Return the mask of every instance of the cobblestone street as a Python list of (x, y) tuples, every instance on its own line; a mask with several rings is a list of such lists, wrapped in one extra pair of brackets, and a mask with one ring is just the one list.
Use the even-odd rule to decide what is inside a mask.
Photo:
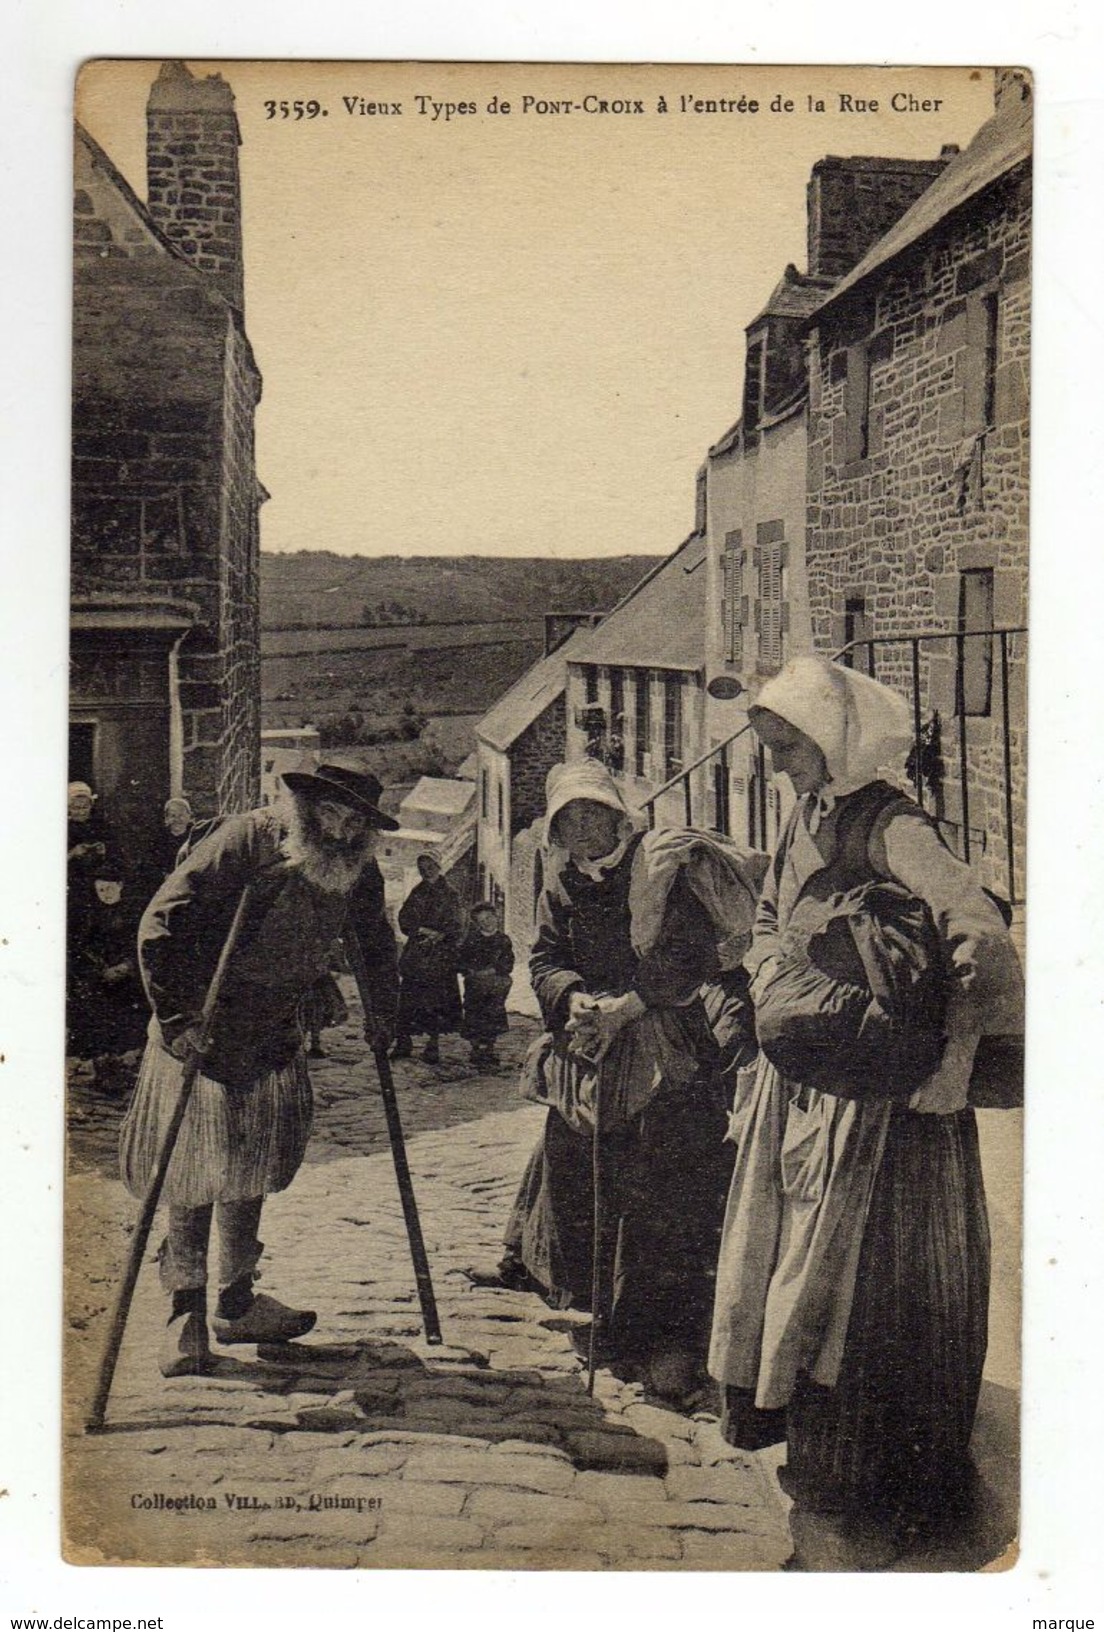
[[(380, 1098), (355, 1024), (327, 1034), (328, 1058), (312, 1063), (317, 1119), (306, 1163), (290, 1188), (265, 1206), (263, 1286), (290, 1303), (318, 1308), (318, 1326), (305, 1341), (280, 1350), (222, 1349), (214, 1376), (163, 1381), (155, 1363), (166, 1311), (153, 1262), (157, 1227), (143, 1268), (103, 1433), (87, 1437), (81, 1427), (135, 1210), (116, 1177), (115, 1148), (122, 1107), (77, 1082), (71, 1094), (67, 1394), (68, 1557), (75, 1560), (373, 1566), (777, 1570), (790, 1551), (783, 1497), (774, 1476), (783, 1448), (749, 1455), (727, 1446), (708, 1411), (690, 1419), (646, 1401), (640, 1388), (599, 1371), (593, 1399), (570, 1334), (586, 1317), (554, 1313), (534, 1294), (475, 1288), (462, 1269), (497, 1260), (505, 1215), (545, 1112), (519, 1102), (514, 1082), (534, 1023), (515, 1016), (494, 1076), (473, 1074), (460, 1041), (447, 1038), (436, 1069), (416, 1059), (396, 1067), (397, 1087), (445, 1340), (443, 1347), (425, 1345)], [(974, 1444), (987, 1502), (980, 1529), (952, 1550), (900, 1561), (897, 1569), (976, 1568), (999, 1556), (1010, 1535), (1015, 1501), (1017, 1117), (982, 1113), (982, 1139), (993, 1155), (994, 1294), (990, 1355)]]
[(726, 1446), (711, 1416), (691, 1420), (645, 1402), (640, 1388), (599, 1373), (593, 1400), (569, 1336), (578, 1316), (554, 1314), (536, 1295), (474, 1288), (463, 1266), (496, 1260), (506, 1211), (545, 1112), (518, 1103), (513, 1081), (532, 1024), (515, 1019), (495, 1077), (474, 1077), (458, 1040), (446, 1040), (442, 1067), (407, 1062), (395, 1072), (446, 1346), (424, 1345), (399, 1200), (378, 1097), (354, 1026), (327, 1035), (328, 1059), (311, 1063), (318, 1110), (309, 1158), (291, 1188), (266, 1206), (264, 1286), (289, 1301), (318, 1307), (318, 1326), (306, 1341), (282, 1351), (222, 1350), (215, 1376), (163, 1382), (155, 1366), (165, 1309), (152, 1263), (144, 1266), (103, 1435), (86, 1437), (80, 1427), (133, 1209), (112, 1172), (119, 1109), (77, 1094), (72, 1142), (69, 1397), (72, 1403), (68, 1466), (70, 1558), (349, 1566), (432, 1564), (451, 1567), (776, 1569), (790, 1549), (771, 1455), (750, 1456)]

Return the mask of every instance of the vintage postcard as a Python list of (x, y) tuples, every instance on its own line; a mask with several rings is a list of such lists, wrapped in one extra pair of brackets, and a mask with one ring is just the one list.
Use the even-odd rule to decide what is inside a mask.
[(73, 1563), (639, 1571), (995, 1571), (1015, 1562), (1018, 1537), (1032, 91), (1028, 69), (93, 60), (78, 75), (73, 180), (72, 632), (69, 731), (64, 1556)]

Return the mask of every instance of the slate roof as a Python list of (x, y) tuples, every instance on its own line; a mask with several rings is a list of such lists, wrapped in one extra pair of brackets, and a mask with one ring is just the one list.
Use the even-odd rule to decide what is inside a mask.
[(591, 634), (590, 630), (577, 629), (554, 653), (539, 660), (506, 692), (476, 726), (476, 737), (493, 748), (508, 750), (517, 739), (565, 690), (568, 659), (584, 634)]
[(791, 262), (786, 267), (782, 277), (772, 292), (765, 306), (746, 328), (754, 328), (766, 318), (773, 316), (805, 318), (821, 306), (836, 280), (830, 277), (801, 274)]
[(74, 121), (76, 143), (83, 149), (94, 171), (99, 171), (124, 201), (156, 246), (170, 258), (194, 273), (198, 270), (188, 256), (164, 234), (153, 218), (147, 206), (140, 198), (106, 152), (79, 121)]
[(635, 586), (595, 629), (582, 631), (572, 640), (569, 661), (573, 663), (697, 671), (704, 666), (704, 638), (706, 599), (706, 538), (693, 533), (681, 546)]

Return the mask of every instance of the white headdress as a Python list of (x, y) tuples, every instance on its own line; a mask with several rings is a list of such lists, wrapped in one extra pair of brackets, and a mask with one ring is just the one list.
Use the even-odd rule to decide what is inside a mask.
[(903, 696), (866, 676), (821, 657), (799, 655), (762, 687), (752, 708), (769, 710), (800, 730), (820, 748), (827, 766), (828, 782), (819, 799), (824, 814), (836, 799), (865, 785), (884, 772), (895, 773), (913, 737), (908, 703)]

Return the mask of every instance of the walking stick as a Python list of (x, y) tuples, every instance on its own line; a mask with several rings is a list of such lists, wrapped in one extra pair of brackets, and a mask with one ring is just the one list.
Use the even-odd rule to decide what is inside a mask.
[[(372, 1044), (372, 1051), (379, 1082), (396, 1176), (411, 1253), (426, 1342), (431, 1345), (441, 1344), (443, 1340), (426, 1251), (409, 1166), (393, 1077), (386, 1049)], [(349, 924), (343, 933), (343, 939), (362, 1005), (367, 1033), (375, 1034), (375, 1017), (366, 963), (355, 929)]]
[(589, 1336), (587, 1393), (593, 1395), (600, 1342), (604, 1338), (603, 1281), (603, 1254), (605, 1223), (603, 1150), (604, 1120), (602, 1114), (602, 1075), (600, 1066), (596, 1069), (594, 1100), (594, 1123), (592, 1145), (593, 1229), (591, 1303), (592, 1318)]
[(210, 1037), (210, 1023), (228, 963), (242, 926), (251, 887), (246, 886), (236, 908), (202, 1007), (197, 1045), (186, 1062), (177, 1100), (158, 1155), (151, 1184), (143, 1202), (130, 1246), (127, 1263), (117, 1296), (99, 1370), (96, 1390), (85, 1425), (86, 1432), (93, 1433), (103, 1428), (108, 1400), (141, 1264), (172, 1156)]

